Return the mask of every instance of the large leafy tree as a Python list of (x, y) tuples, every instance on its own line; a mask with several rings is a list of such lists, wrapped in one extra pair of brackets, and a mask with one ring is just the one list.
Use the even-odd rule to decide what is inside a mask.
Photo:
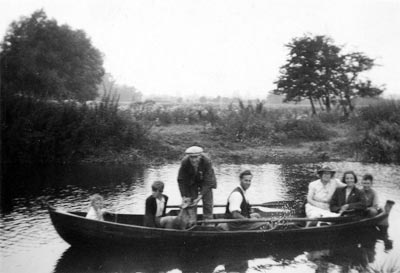
[(1, 72), (2, 84), (1, 89), (2, 93), (25, 95), (37, 98), (54, 99), (58, 100), (65, 99), (72, 99), (80, 101), (91, 100), (97, 96), (97, 86), (101, 81), (104, 74), (102, 54), (97, 49), (93, 47), (90, 40), (82, 30), (72, 30), (68, 25), (59, 25), (55, 19), (48, 19), (43, 9), (35, 12), (29, 17), (23, 17), (18, 21), (12, 22), (1, 45)]
[(320, 104), (322, 109), (331, 110), (333, 104), (337, 103), (342, 106), (345, 114), (354, 110), (353, 99), (358, 96), (376, 96), (384, 91), (380, 88), (372, 86), (370, 81), (365, 82), (359, 79), (360, 73), (370, 69), (374, 66), (374, 60), (359, 52), (346, 54), (341, 54), (342, 48), (334, 44), (331, 38), (324, 36), (303, 36), (305, 37), (295, 38), (290, 43), (285, 46), (289, 48), (289, 52), (287, 63), (281, 67), (279, 79), (275, 82), (277, 86), (273, 93), (279, 95), (285, 95), (284, 102), (292, 101), (297, 102), (308, 99), (311, 105), (313, 114), (316, 113), (315, 103)]
[(371, 69), (375, 65), (374, 60), (359, 52), (354, 52), (342, 55), (341, 58), (343, 61), (337, 75), (337, 87), (335, 90), (335, 94), (339, 97), (339, 101), (346, 116), (350, 110), (351, 113), (354, 109), (353, 99), (356, 97), (374, 97), (380, 95), (384, 91), (384, 87), (378, 87), (373, 85), (370, 80), (360, 80), (359, 77), (360, 73)]

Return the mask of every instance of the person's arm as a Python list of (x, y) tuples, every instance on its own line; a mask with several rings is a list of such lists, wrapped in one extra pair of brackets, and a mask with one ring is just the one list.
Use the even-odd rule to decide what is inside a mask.
[(377, 191), (373, 191), (373, 198), (372, 207), (376, 208), (374, 209), (379, 209), (379, 201), (378, 196), (376, 192)]
[(351, 209), (358, 210), (362, 210), (366, 208), (366, 200), (364, 195), (360, 190), (356, 189), (354, 190), (355, 196), (355, 201), (348, 204), (348, 208), (346, 209), (353, 210)]
[(185, 167), (183, 161), (178, 172), (178, 177), (177, 179), (179, 188), (181, 195), (181, 197), (189, 197), (188, 181), (187, 180), (189, 179), (187, 174), (185, 171)]
[(233, 220), (234, 219), (247, 219), (246, 217), (241, 214), (241, 210), (240, 206), (243, 200), (243, 199), (242, 195), (238, 192), (234, 192), (230, 195), (229, 200), (229, 211), (231, 212)]
[(168, 196), (164, 195), (163, 196), (165, 200), (163, 212), (163, 215), (161, 216), (165, 216), (166, 214), (167, 205), (168, 201)]
[(336, 184), (336, 188), (343, 188), (347, 186), (348, 185), (344, 183), (339, 180), (340, 179), (335, 179)]
[(340, 195), (339, 189), (336, 189), (334, 193), (330, 202), (330, 210), (333, 212), (339, 212), (342, 208), (342, 207), (339, 203), (339, 193)]
[(211, 161), (207, 158), (204, 157), (203, 160), (204, 160), (203, 177), (202, 189), (200, 193), (201, 196), (205, 195), (207, 192), (213, 188), (216, 188), (216, 179), (213, 167), (212, 166)]
[(155, 222), (155, 218), (156, 210), (157, 209), (154, 205), (154, 201), (156, 201), (152, 198), (147, 198), (146, 201), (145, 211), (144, 220), (144, 226), (150, 227), (154, 227), (156, 226)]
[(238, 211), (234, 211), (230, 214), (232, 214), (233, 219), (249, 219), (245, 217)]

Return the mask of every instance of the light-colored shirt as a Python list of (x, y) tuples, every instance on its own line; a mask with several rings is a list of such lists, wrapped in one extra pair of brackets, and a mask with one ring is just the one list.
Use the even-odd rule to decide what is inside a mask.
[[(232, 192), (228, 199), (229, 203), (229, 212), (238, 211), (241, 213), (241, 204), (243, 200), (243, 198), (240, 192), (236, 191)], [(248, 202), (247, 199), (246, 192), (240, 185), (239, 187), (245, 197), (246, 202)]]
[(93, 207), (90, 207), (88, 212), (86, 216), (86, 218), (96, 220), (102, 221), (104, 220), (103, 215), (103, 214), (105, 210), (96, 211)]
[(314, 201), (312, 205), (313, 205), (322, 209), (330, 210), (329, 209), (329, 204), (332, 197), (334, 193), (337, 188), (341, 188), (346, 186), (347, 185), (341, 182), (337, 179), (334, 178), (324, 185), (319, 178), (318, 180), (317, 180), (310, 183), (308, 189), (308, 195), (307, 199), (310, 200)]
[(160, 199), (156, 198), (157, 206), (157, 210), (155, 216), (158, 217), (162, 216), (163, 214), (164, 209), (165, 205), (165, 198), (163, 197)]
[(346, 197), (345, 200), (347, 202), (349, 196), (352, 190), (352, 188), (347, 187), (345, 191), (346, 196), (344, 197)]

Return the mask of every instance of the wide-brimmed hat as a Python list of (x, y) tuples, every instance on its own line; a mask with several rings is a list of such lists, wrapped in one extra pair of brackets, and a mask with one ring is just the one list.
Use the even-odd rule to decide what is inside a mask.
[(194, 156), (201, 155), (203, 152), (203, 148), (202, 148), (198, 146), (194, 146), (187, 148), (185, 152), (185, 154), (189, 155), (190, 156)]
[(329, 166), (325, 165), (323, 166), (317, 171), (318, 175), (321, 175), (321, 173), (326, 172), (328, 172), (332, 174), (330, 175), (334, 175), (336, 171), (337, 170), (335, 170)]

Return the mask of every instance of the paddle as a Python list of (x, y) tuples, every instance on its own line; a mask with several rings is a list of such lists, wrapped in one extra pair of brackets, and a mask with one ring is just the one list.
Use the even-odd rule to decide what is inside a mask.
[(344, 222), (353, 219), (353, 217), (344, 216), (342, 217), (334, 217), (312, 218), (295, 218), (291, 217), (273, 218), (259, 218), (237, 219), (221, 219), (205, 220), (201, 220), (197, 221), (197, 224), (207, 224), (228, 223), (239, 223), (260, 222), (304, 222), (313, 221), (334, 222)]
[[(273, 208), (292, 207), (295, 203), (295, 201), (270, 201), (272, 202), (267, 202), (260, 204), (251, 204), (252, 207), (262, 207)], [(169, 208), (179, 208), (182, 206), (180, 205), (170, 205), (166, 207)], [(226, 207), (226, 205), (225, 205), (217, 204), (219, 205), (215, 205), (212, 207)], [(198, 205), (198, 207), (203, 207), (202, 205)]]

